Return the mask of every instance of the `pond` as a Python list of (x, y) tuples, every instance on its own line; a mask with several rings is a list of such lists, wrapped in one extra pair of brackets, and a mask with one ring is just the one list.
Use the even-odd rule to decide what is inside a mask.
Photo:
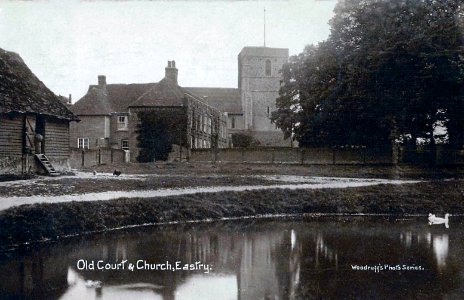
[(454, 299), (464, 294), (464, 226), (460, 217), (451, 218), (449, 229), (442, 225), (429, 226), (426, 217), (395, 218), (391, 217), (324, 217), (317, 217), (213, 222), (144, 227), (68, 239), (1, 254), (0, 263), (0, 289), (2, 298), (59, 299), (312, 299)]

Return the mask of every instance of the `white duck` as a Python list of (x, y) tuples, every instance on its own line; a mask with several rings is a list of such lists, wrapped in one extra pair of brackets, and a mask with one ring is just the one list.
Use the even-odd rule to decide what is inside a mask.
[(445, 227), (448, 228), (449, 228), (449, 218), (450, 214), (448, 213), (446, 213), (444, 218), (436, 217), (435, 214), (433, 214), (429, 213), (428, 220), (429, 221), (429, 225), (440, 224), (445, 224)]

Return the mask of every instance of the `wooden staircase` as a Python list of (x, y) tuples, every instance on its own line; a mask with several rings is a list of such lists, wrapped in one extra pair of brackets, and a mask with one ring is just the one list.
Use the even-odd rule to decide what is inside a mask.
[(45, 154), (35, 154), (35, 156), (40, 163), (41, 165), (47, 173), (48, 175), (53, 176), (59, 176), (60, 174), (54, 168)]

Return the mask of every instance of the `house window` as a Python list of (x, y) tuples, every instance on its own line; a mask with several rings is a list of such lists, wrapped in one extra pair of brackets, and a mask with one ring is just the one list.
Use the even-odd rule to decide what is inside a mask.
[(270, 117), (270, 108), (271, 107), (267, 106), (267, 117)]
[(266, 76), (271, 76), (271, 62), (268, 58), (268, 60), (266, 60), (265, 65), (265, 72)]
[(89, 149), (89, 138), (78, 138), (78, 148), (83, 149)]
[(207, 133), (207, 120), (206, 116), (203, 116), (202, 119), (202, 131), (205, 133)]
[(211, 134), (212, 132), (212, 120), (209, 116), (207, 120), (208, 122), (208, 129), (207, 127), (208, 131), (208, 134)]
[(231, 120), (231, 128), (234, 129), (235, 127), (235, 117), (232, 117)]
[(106, 117), (105, 115), (104, 123), (105, 127), (104, 132), (104, 138), (109, 138), (110, 136), (110, 117)]
[(122, 140), (121, 143), (121, 149), (124, 150), (129, 150), (129, 144), (128, 140)]
[(117, 125), (118, 130), (127, 130), (128, 128), (128, 120), (127, 116), (118, 116), (118, 120)]

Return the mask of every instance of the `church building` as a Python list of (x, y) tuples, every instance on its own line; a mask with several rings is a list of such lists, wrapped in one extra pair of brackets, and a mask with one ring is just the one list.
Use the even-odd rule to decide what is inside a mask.
[(184, 115), (185, 128), (179, 143), (186, 150), (201, 148), (216, 148), (233, 147), (231, 136), (238, 133), (253, 136), (255, 146), (290, 146), (290, 141), (283, 138), (283, 133), (270, 120), (271, 113), (275, 110), (282, 75), (280, 71), (288, 59), (289, 54), (288, 49), (261, 47), (244, 47), (238, 56), (238, 88), (180, 87), (177, 81), (178, 70), (173, 60), (167, 63), (165, 78), (156, 83), (132, 84), (106, 84), (106, 77), (101, 74), (98, 78), (98, 85), (90, 85), (87, 94), (70, 108), (82, 121), (70, 127), (71, 147), (85, 149), (114, 148), (131, 151), (131, 161), (136, 161), (140, 141), (137, 140), (137, 127), (140, 122), (138, 116), (141, 112), (173, 109)]
[(290, 139), (285, 140), (282, 131), (273, 124), (270, 119), (271, 113), (276, 110), (276, 99), (279, 95), (280, 84), (282, 79), (281, 70), (284, 64), (288, 62), (289, 54), (289, 50), (285, 48), (255, 47), (244, 47), (238, 55), (238, 88), (226, 88), (186, 87), (186, 89), (191, 91), (207, 100), (209, 104), (221, 111), (227, 113), (227, 127), (230, 145), (232, 135), (239, 133), (252, 136), (257, 146), (267, 146), (288, 147), (292, 145)]

